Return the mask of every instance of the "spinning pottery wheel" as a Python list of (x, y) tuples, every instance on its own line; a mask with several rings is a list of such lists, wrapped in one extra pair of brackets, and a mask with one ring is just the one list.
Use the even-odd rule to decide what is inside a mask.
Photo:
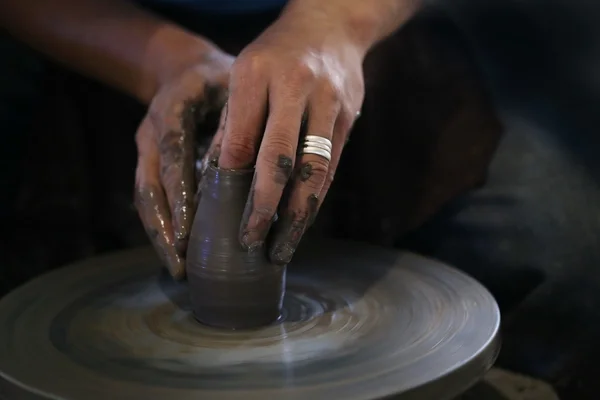
[(281, 320), (268, 327), (243, 332), (213, 329), (197, 323), (191, 315), (186, 284), (174, 283), (162, 271), (152, 249), (140, 249), (90, 260), (49, 273), (23, 286), (0, 301), (0, 398), (13, 399), (149, 400), (248, 399), (396, 399), (451, 400), (472, 385), (491, 367), (498, 350), (499, 311), (492, 295), (473, 279), (440, 263), (416, 255), (339, 242), (328, 242), (318, 245), (304, 244), (288, 270), (287, 291)]

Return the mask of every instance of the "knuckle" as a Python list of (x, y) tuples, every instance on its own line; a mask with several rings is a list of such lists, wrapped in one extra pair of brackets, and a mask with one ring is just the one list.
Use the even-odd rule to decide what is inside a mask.
[(250, 75), (254, 75), (261, 74), (267, 67), (268, 62), (268, 58), (262, 52), (258, 51), (249, 51), (243, 53), (238, 57), (234, 63), (232, 71), (232, 76), (236, 77)]
[(300, 85), (304, 85), (308, 84), (312, 82), (316, 79), (316, 71), (309, 64), (300, 62), (293, 68), (291, 70), (291, 78), (292, 82)]
[(268, 142), (263, 143), (264, 150), (266, 159), (274, 156), (275, 160), (281, 155), (285, 155), (293, 158), (292, 156), (294, 153), (295, 147), (292, 141), (292, 136), (287, 130), (274, 128), (274, 132), (280, 132), (273, 135)]
[(310, 176), (317, 176), (320, 180), (324, 181), (327, 177), (327, 173), (329, 172), (329, 162), (325, 159), (321, 157), (314, 157), (314, 159), (310, 161), (310, 166), (311, 166), (310, 170), (312, 175)]
[[(294, 161), (292, 157), (288, 157), (287, 155), (271, 151), (262, 153), (256, 167), (265, 172), (265, 176), (269, 176), (268, 181), (270, 182), (274, 181), (276, 184), (283, 185), (287, 184), (292, 174)], [(269, 196), (273, 195), (269, 192)]]
[(261, 156), (260, 163), (268, 170), (271, 175), (279, 173), (281, 169), (280, 166), (280, 160), (282, 153), (277, 151), (269, 150), (264, 152)]
[(321, 85), (319, 89), (320, 97), (325, 101), (332, 103), (338, 103), (340, 98), (340, 93), (337, 87), (332, 83), (328, 81), (324, 81)]
[(159, 150), (162, 154), (171, 155), (172, 157), (179, 158), (183, 157), (184, 150), (186, 143), (184, 135), (182, 131), (173, 130), (168, 132), (160, 137), (159, 142)]
[(233, 160), (237, 163), (248, 164), (254, 160), (256, 149), (256, 142), (254, 138), (248, 135), (233, 134), (228, 141), (222, 143), (220, 156)]
[(160, 105), (156, 105), (149, 108), (147, 116), (150, 123), (157, 136), (160, 136), (160, 132), (176, 130), (180, 129), (180, 112), (174, 112), (175, 106), (168, 104), (164, 104)]
[(294, 162), (293, 151), (291, 151), (291, 146), (285, 141), (279, 142), (271, 142), (262, 146), (257, 163), (257, 168), (266, 172), (266, 175), (270, 177), (276, 185), (286, 185), (292, 175), (294, 167)]
[(312, 176), (317, 178), (321, 181), (325, 181), (329, 174), (329, 163), (326, 159), (318, 157), (320, 158), (317, 160), (311, 161), (311, 166)]
[(162, 166), (161, 171), (161, 181), (165, 190), (167, 195), (172, 195), (172, 190), (177, 187), (181, 186), (181, 182), (183, 179), (183, 172), (181, 167), (177, 164), (167, 163)]
[(304, 183), (312, 190), (317, 191), (321, 189), (326, 181), (328, 176), (328, 164), (325, 159), (317, 161), (310, 161), (311, 169), (311, 174), (309, 178)]

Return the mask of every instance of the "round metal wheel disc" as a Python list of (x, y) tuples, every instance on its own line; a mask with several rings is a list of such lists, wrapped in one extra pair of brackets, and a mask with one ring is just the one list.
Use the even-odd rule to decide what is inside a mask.
[(441, 263), (412, 254), (395, 252), (351, 243), (325, 242), (320, 247), (305, 245), (288, 269), (288, 289), (280, 322), (252, 331), (224, 331), (200, 325), (190, 315), (186, 285), (172, 282), (162, 271), (152, 249), (140, 249), (93, 259), (46, 274), (9, 294), (0, 303), (0, 397), (23, 398), (101, 400), (138, 399), (209, 400), (260, 399), (361, 400), (386, 398), (430, 400), (451, 399), (468, 388), (490, 368), (498, 352), (499, 309), (490, 293), (473, 279)]

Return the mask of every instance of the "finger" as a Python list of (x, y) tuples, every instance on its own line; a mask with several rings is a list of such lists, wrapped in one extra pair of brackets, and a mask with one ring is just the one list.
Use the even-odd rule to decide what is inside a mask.
[[(281, 265), (289, 263), (302, 237), (316, 215), (319, 201), (319, 195), (324, 185), (328, 175), (330, 160), (325, 156), (311, 153), (314, 148), (306, 147), (306, 152), (300, 147), (295, 169), (295, 173), (292, 181), (288, 198), (281, 208), (281, 218), (275, 223), (270, 254), (271, 261)], [(324, 87), (314, 94), (309, 101), (308, 112), (308, 120), (306, 132), (309, 139), (314, 136), (326, 139), (329, 143), (329, 147), (326, 151), (331, 152), (331, 144), (335, 122), (340, 110), (340, 104), (328, 88)], [(304, 142), (301, 138), (300, 145), (314, 143)], [(320, 142), (313, 145), (319, 146)]]
[(282, 90), (274, 86), (269, 96), (270, 112), (261, 146), (258, 154), (253, 182), (244, 213), (240, 230), (240, 241), (243, 247), (250, 249), (257, 248), (263, 244), (274, 219), (284, 189), (293, 171), (294, 161), (302, 117), (306, 102), (306, 94), (299, 91)]
[(208, 167), (209, 163), (213, 163), (217, 162), (221, 151), (221, 147), (224, 135), (225, 123), (227, 117), (228, 107), (226, 103), (225, 106), (221, 114), (218, 128), (216, 133), (212, 139), (209, 148), (198, 163), (197, 169), (197, 175), (196, 179), (197, 183), (197, 190), (194, 199), (194, 209), (196, 209), (200, 199), (201, 191), (201, 185), (200, 183)]
[(203, 108), (194, 102), (189, 102), (179, 107), (174, 107), (165, 111), (169, 113), (174, 112), (177, 115), (164, 115), (160, 127), (159, 137), (160, 175), (162, 186), (166, 194), (171, 214), (176, 248), (181, 256), (185, 255), (194, 212), (195, 178), (195, 131), (197, 127), (199, 115), (194, 112)]
[(268, 96), (267, 92), (268, 84), (266, 79), (262, 76), (258, 65), (242, 59), (241, 64), (236, 66), (230, 81), (228, 107), (224, 133), (218, 162), (220, 168), (229, 169), (240, 169), (252, 167), (255, 161), (257, 152), (261, 139), (267, 112), (267, 104)]
[(221, 114), (218, 128), (216, 132), (211, 141), (211, 143), (208, 149), (202, 158), (200, 168), (199, 168), (201, 176), (203, 176), (210, 162), (218, 162), (221, 153), (221, 149), (224, 137), (225, 131), (225, 125), (228, 113), (228, 104), (226, 103), (224, 108)]
[(179, 279), (183, 277), (185, 273), (184, 262), (176, 250), (175, 245), (168, 204), (160, 183), (159, 172), (160, 161), (158, 148), (155, 141), (155, 136), (152, 123), (147, 117), (142, 123), (137, 133), (136, 138), (138, 150), (138, 162), (136, 170), (135, 203), (139, 216), (151, 242), (162, 261), (174, 278)]
[[(329, 166), (329, 170), (322, 188), (319, 195), (319, 199), (317, 207), (317, 213), (315, 214), (315, 218), (329, 191), (334, 180), (335, 174), (337, 170), (345, 144), (347, 143), (351, 129), (355, 119), (348, 114), (340, 113), (337, 119), (334, 127), (332, 145), (332, 151), (331, 160)], [(314, 221), (314, 217), (311, 223), (311, 225)]]

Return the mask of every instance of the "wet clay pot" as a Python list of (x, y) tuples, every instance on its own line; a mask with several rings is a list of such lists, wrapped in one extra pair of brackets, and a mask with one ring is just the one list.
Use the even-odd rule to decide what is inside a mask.
[(284, 293), (286, 268), (272, 264), (268, 259), (265, 248), (261, 246), (249, 252), (243, 249), (238, 239), (241, 220), (253, 177), (253, 170), (223, 170), (213, 164), (208, 166), (206, 173), (200, 184), (200, 198), (188, 246), (186, 270), (190, 288), (191, 302), (196, 319), (205, 324), (216, 327), (234, 329), (253, 328), (269, 324), (277, 320), (280, 315)]

